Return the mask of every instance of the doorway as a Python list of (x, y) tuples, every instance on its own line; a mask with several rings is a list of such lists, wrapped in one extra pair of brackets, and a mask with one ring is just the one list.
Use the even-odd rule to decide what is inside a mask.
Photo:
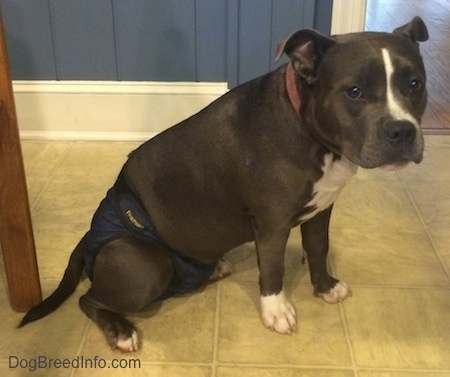
[(421, 16), (428, 28), (430, 36), (429, 40), (421, 44), (421, 50), (427, 73), (428, 106), (422, 121), (422, 127), (427, 134), (445, 134), (450, 135), (450, 70), (447, 65), (450, 60), (450, 2), (446, 0), (367, 0), (365, 31), (389, 31), (408, 22), (416, 15)]

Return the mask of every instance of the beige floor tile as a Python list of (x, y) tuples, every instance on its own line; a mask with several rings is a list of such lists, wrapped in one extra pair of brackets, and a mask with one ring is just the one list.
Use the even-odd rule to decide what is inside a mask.
[[(0, 360), (0, 372), (2, 376), (21, 377), (25, 376), (54, 377), (67, 377), (71, 376), (80, 377), (87, 376), (91, 377), (104, 376), (124, 377), (129, 376), (160, 377), (211, 377), (211, 367), (195, 366), (161, 365), (146, 364), (135, 358), (119, 358), (113, 361), (111, 360), (97, 359), (97, 365), (93, 359), (81, 361), (83, 359), (75, 357), (66, 360), (77, 367), (72, 367), (50, 368), (45, 366), (44, 361), (41, 363), (42, 368), (33, 360), (25, 359), (17, 360), (14, 358), (3, 361)], [(20, 365), (24, 366), (21, 369)]]
[(127, 367), (124, 361), (125, 368), (112, 369), (112, 365), (109, 361), (107, 367), (103, 369), (98, 368), (92, 369), (82, 369), (76, 370), (74, 377), (81, 377), (86, 376), (91, 377), (104, 376), (109, 377), (113, 375), (114, 377), (137, 376), (135, 375), (146, 377), (211, 377), (211, 367), (193, 366), (161, 365), (156, 365), (141, 363), (140, 368), (134, 367), (134, 362), (131, 363), (132, 367)]
[(138, 147), (142, 143), (130, 142), (108, 142), (86, 141), (77, 141), (72, 144), (61, 164), (55, 173), (56, 177), (68, 177), (72, 179), (78, 179), (85, 176), (93, 176), (110, 177), (112, 181), (116, 178), (127, 159), (128, 154)]
[[(259, 276), (256, 251), (254, 243), (247, 243), (230, 251), (224, 258), (233, 264), (234, 272), (227, 280), (236, 281), (249, 281), (257, 283)], [(301, 245), (300, 232), (298, 228), (294, 228), (291, 233), (286, 249), (285, 264), (285, 282), (294, 282), (298, 284), (310, 284), (310, 278), (307, 264), (302, 264), (303, 250)]]
[(425, 139), (426, 150), (430, 151), (430, 150), (438, 152), (444, 149), (445, 150), (450, 147), (450, 136), (448, 135), (427, 135), (426, 134)]
[(438, 252), (446, 265), (448, 271), (450, 271), (450, 227), (438, 227), (434, 228), (430, 228), (430, 232), (432, 237), (434, 241)]
[(387, 172), (377, 168), (375, 169), (368, 169), (358, 168), (357, 172), (353, 179), (367, 181), (399, 181), (400, 179), (398, 173), (394, 171), (392, 172)]
[(5, 360), (0, 360), (0, 375), (8, 377), (23, 377), (27, 376), (46, 377), (68, 377), (72, 375), (73, 370), (69, 368), (53, 368), (49, 369), (46, 365), (47, 361), (45, 359), (35, 360), (39, 356), (34, 356), (27, 358), (17, 358), (11, 355), (11, 359), (9, 358)]
[(421, 223), (402, 183), (393, 181), (386, 182), (378, 181), (371, 181), (353, 180), (344, 188), (334, 207), (331, 222), (332, 226), (380, 226), (396, 228), (415, 227), (421, 226)]
[(107, 179), (102, 179), (97, 177), (85, 176), (75, 180), (65, 177), (53, 177), (39, 200), (33, 208), (32, 215), (34, 222), (75, 223), (85, 224), (89, 225), (93, 215), (101, 200), (105, 197), (107, 190), (111, 187), (114, 182)]
[(420, 371), (358, 371), (358, 377), (450, 377), (450, 371), (446, 372), (421, 371)]
[(412, 165), (400, 171), (399, 173), (402, 179), (407, 182), (422, 182), (439, 181), (450, 182), (450, 171), (448, 168), (448, 162), (450, 158), (450, 150), (435, 155), (431, 154), (425, 156), (423, 162), (417, 165)]
[(239, 281), (245, 281), (258, 282), (258, 275), (257, 256), (255, 247), (254, 243), (247, 243), (232, 250), (225, 255), (224, 259), (230, 262), (233, 266), (233, 273), (226, 280)]
[[(34, 323), (29, 324), (20, 329), (16, 328), (23, 316), (23, 314), (12, 312), (5, 294), (2, 292), (0, 300), (0, 315), (2, 319), (0, 326), (1, 341), (0, 344), (0, 360), (6, 360), (11, 356), (15, 356), (21, 359), (32, 359), (42, 356), (46, 356), (50, 358), (72, 358), (76, 356), (84, 334), (88, 321), (82, 312), (78, 308), (78, 297), (86, 288), (83, 284), (58, 310), (46, 317)], [(44, 298), (49, 295), (55, 286), (56, 281), (42, 281)]]
[(241, 363), (311, 365), (348, 366), (351, 362), (340, 316), (338, 305), (329, 305), (316, 298), (312, 297), (310, 288), (298, 286), (287, 289), (287, 294), (296, 308), (298, 321), (297, 332), (291, 336), (281, 335), (270, 331), (264, 327), (260, 319), (259, 310), (259, 295), (257, 286), (250, 283), (223, 282), (221, 287), (220, 308), (220, 326), (218, 350), (218, 362)]
[(45, 188), (50, 178), (46, 176), (30, 175), (26, 177), (28, 194), (30, 208), (33, 209), (33, 208), (41, 194)]
[(403, 286), (448, 286), (450, 281), (425, 231), (420, 229), (356, 228), (333, 228), (330, 235), (331, 249), (331, 257), (339, 278), (354, 284), (369, 284), (390, 286), (394, 285)]
[[(216, 298), (217, 284), (208, 286), (203, 292), (188, 296), (166, 300), (159, 309), (154, 309), (147, 313), (143, 313), (138, 316), (129, 316), (136, 325), (141, 339), (140, 348), (133, 356), (145, 361), (184, 362), (211, 363), (213, 358)], [(85, 343), (81, 354), (87, 357), (98, 355), (106, 359), (113, 359), (122, 354), (118, 351), (109, 349), (102, 333), (95, 326), (91, 326), (87, 334)]]
[(359, 288), (357, 297), (347, 301), (344, 306), (347, 324), (356, 362), (358, 366), (377, 368), (438, 369), (450, 369), (450, 323), (447, 318), (450, 311), (450, 295), (448, 290), (418, 289)]
[(61, 161), (61, 160), (65, 155), (72, 142), (70, 141), (30, 141), (22, 141), (22, 149), (25, 168), (27, 176), (34, 176), (47, 177), (51, 174)]
[(72, 142), (62, 141), (54, 141), (50, 142), (46, 141), (22, 141), (22, 149), (26, 174), (27, 185), (29, 201), (32, 208), (49, 180), (52, 174), (61, 161)]
[(450, 136), (427, 136), (425, 141), (426, 145), (424, 157), (423, 161), (417, 165), (412, 164), (406, 169), (401, 170), (400, 174), (403, 180), (410, 182), (425, 181), (450, 181), (450, 169), (448, 169), (448, 162), (450, 159)]
[(87, 225), (80, 224), (50, 223), (36, 222), (33, 228), (35, 237), (36, 251), (38, 259), (39, 271), (41, 279), (53, 279), (57, 280), (61, 279), (63, 273), (67, 265), (70, 256), (75, 247), (88, 229)]
[(354, 375), (352, 371), (346, 370), (338, 370), (334, 369), (330, 370), (312, 369), (279, 368), (269, 368), (247, 367), (219, 367), (217, 370), (217, 377), (353, 377)]
[(90, 223), (93, 214), (108, 190), (114, 183), (128, 154), (140, 144), (129, 142), (75, 142), (71, 146), (61, 163), (54, 172), (51, 179), (39, 200), (33, 208), (32, 216), (35, 221), (78, 223)]
[(435, 227), (440, 226), (450, 226), (450, 186), (449, 182), (443, 181), (431, 181), (433, 182), (419, 183), (413, 183), (409, 184), (409, 188), (424, 220), (427, 225)]

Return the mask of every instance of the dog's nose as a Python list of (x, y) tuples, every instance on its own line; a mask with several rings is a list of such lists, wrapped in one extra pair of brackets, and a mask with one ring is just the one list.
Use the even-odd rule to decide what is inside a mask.
[(386, 124), (384, 129), (385, 133), (386, 140), (387, 140), (393, 143), (398, 143), (411, 142), (415, 140), (416, 134), (416, 130), (414, 124), (408, 121), (391, 121)]

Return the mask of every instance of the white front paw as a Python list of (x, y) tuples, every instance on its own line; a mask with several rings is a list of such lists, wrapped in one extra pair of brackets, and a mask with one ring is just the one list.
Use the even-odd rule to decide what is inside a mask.
[(321, 293), (317, 295), (322, 298), (325, 302), (335, 304), (335, 303), (339, 303), (343, 301), (348, 297), (352, 296), (352, 292), (349, 286), (345, 282), (341, 281), (340, 281), (327, 293)]
[(287, 300), (283, 291), (279, 293), (267, 296), (260, 296), (261, 304), (261, 314), (264, 325), (270, 329), (282, 334), (287, 334), (289, 335), (296, 330), (296, 315), (295, 310), (288, 300)]

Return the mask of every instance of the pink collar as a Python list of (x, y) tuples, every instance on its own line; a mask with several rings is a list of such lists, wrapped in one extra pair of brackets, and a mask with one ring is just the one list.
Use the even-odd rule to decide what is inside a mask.
[(300, 110), (301, 102), (297, 87), (296, 78), (296, 74), (291, 62), (289, 63), (286, 69), (285, 80), (286, 88), (288, 95), (290, 101), (296, 113), (300, 116)]

